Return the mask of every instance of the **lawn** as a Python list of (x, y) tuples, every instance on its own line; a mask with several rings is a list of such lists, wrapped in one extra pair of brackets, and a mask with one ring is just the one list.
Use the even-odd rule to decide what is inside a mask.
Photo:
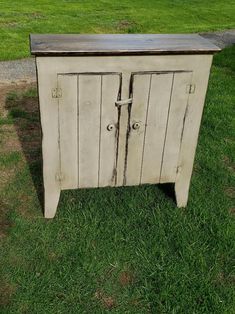
[(0, 3), (0, 60), (20, 58), (29, 56), (29, 52), (28, 37), (29, 33), (182, 33), (201, 32), (218, 30), (231, 28), (235, 28), (235, 4), (234, 0), (228, 0), (224, 1), (218, 0), (211, 1), (197, 0), (150, 0), (146, 1), (140, 0), (101, 0), (97, 1), (91, 0), (40, 0), (36, 1), (28, 0), (2, 0)]
[[(37, 93), (35, 86), (10, 87), (4, 108), (0, 108), (0, 307), (0, 314), (19, 313), (41, 314), (74, 313), (126, 313), (143, 314), (147, 313), (232, 314), (235, 308), (235, 126), (234, 114), (235, 92), (235, 45), (215, 56), (211, 74), (196, 156), (188, 206), (184, 209), (177, 208), (172, 198), (159, 186), (150, 186), (63, 191), (56, 216), (52, 221), (44, 219), (42, 213), (42, 183), (41, 146)], [(197, 32), (230, 28), (235, 28), (235, 1), (204, 1), (200, 0), (178, 1), (130, 1), (50, 0), (30, 1), (2, 0), (0, 4), (0, 60), (25, 57), (29, 55), (28, 33), (156, 33)], [(2, 97), (3, 87), (0, 91), (0, 103)]]
[(52, 220), (43, 219), (41, 207), (42, 187), (39, 119), (36, 92), (34, 88), (9, 92), (6, 102), (8, 114), (0, 118), (0, 164), (1, 176), (0, 180), (1, 258), (1, 280), (0, 295), (1, 313), (75, 313), (196, 313), (234, 313), (235, 305), (235, 274), (234, 270), (235, 252), (235, 174), (234, 112), (235, 94), (234, 88), (235, 67), (235, 46), (225, 50), (215, 57), (211, 75), (191, 186), (189, 203), (186, 209), (177, 208), (173, 200), (158, 186), (146, 186), (114, 189), (110, 188), (83, 190), (63, 191), (56, 218)]

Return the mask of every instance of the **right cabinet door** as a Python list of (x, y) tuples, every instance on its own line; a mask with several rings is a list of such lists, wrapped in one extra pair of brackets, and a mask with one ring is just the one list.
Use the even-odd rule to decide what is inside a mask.
[(132, 74), (130, 86), (130, 96), (133, 100), (129, 108), (128, 127), (127, 127), (125, 168), (124, 177), (124, 185), (135, 185), (149, 183), (159, 183), (174, 182), (176, 176), (178, 159), (186, 114), (188, 101), (188, 88), (191, 82), (192, 72), (180, 71), (175, 72), (145, 72)]

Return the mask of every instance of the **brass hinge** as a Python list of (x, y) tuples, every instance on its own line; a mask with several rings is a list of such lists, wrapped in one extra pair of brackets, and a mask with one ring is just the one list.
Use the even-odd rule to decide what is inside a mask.
[(195, 84), (188, 84), (186, 87), (186, 93), (191, 94), (193, 94), (195, 92), (195, 88), (196, 88)]
[(60, 88), (53, 88), (52, 91), (52, 98), (61, 98), (62, 96), (62, 89)]

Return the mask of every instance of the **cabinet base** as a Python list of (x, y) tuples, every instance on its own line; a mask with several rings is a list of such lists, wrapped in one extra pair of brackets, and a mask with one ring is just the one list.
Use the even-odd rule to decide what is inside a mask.
[[(48, 219), (53, 219), (56, 213), (59, 201), (60, 195), (60, 189), (56, 188), (51, 188), (49, 189), (45, 189), (45, 194), (44, 199), (45, 203), (44, 212), (44, 217)], [(182, 186), (178, 183), (175, 183), (174, 186), (175, 196), (177, 207), (182, 208), (180, 207), (185, 207), (187, 206), (189, 187), (187, 186)], [(171, 196), (173, 196), (171, 192)]]

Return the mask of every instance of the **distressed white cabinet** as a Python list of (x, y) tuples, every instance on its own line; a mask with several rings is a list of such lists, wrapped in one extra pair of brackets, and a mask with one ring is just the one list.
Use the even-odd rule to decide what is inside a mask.
[(198, 35), (31, 35), (31, 53), (36, 55), (40, 109), (42, 129), (43, 168), (45, 200), (45, 217), (51, 218), (55, 215), (61, 190), (67, 189), (164, 183), (170, 182), (175, 183), (177, 206), (186, 206), (196, 146), (213, 53), (220, 49)]

